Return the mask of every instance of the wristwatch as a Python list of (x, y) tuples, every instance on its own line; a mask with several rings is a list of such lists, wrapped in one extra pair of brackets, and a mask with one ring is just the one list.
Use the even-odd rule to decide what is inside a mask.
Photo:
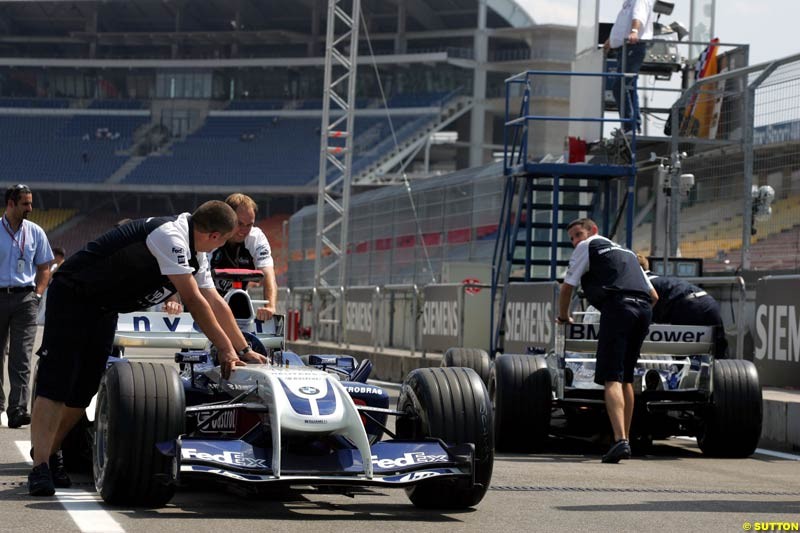
[(241, 350), (237, 350), (236, 352), (237, 356), (242, 357), (252, 350), (252, 344), (248, 342)]

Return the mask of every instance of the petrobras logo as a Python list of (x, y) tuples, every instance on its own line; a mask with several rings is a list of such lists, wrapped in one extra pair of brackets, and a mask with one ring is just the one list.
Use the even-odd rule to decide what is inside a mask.
[(194, 460), (208, 461), (226, 464), (239, 467), (252, 468), (268, 468), (265, 460), (246, 456), (239, 452), (224, 451), (216, 454), (201, 452), (192, 448), (182, 448), (181, 453), (183, 459)]
[(346, 386), (345, 388), (349, 394), (365, 394), (382, 395), (384, 390), (376, 387), (364, 386)]
[(405, 452), (401, 458), (389, 458), (381, 459), (376, 455), (372, 455), (371, 458), (374, 466), (382, 469), (399, 468), (416, 465), (433, 463), (448, 462), (448, 455), (437, 455), (427, 454), (423, 452)]

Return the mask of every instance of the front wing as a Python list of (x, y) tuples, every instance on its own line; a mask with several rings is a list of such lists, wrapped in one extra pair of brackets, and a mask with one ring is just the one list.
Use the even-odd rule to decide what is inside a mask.
[(207, 440), (191, 438), (181, 438), (172, 443), (159, 444), (160, 452), (174, 457), (177, 466), (174, 470), (177, 478), (215, 477), (243, 483), (324, 486), (328, 485), (405, 487), (433, 478), (451, 478), (472, 479), (474, 468), (474, 446), (470, 444), (449, 447), (437, 440), (418, 442), (391, 440), (377, 442), (370, 448), (374, 475), (370, 478), (365, 475), (360, 453), (356, 448), (344, 448), (323, 456), (286, 453), (282, 456), (280, 476), (273, 475), (271, 466), (272, 450), (253, 446), (242, 440)]

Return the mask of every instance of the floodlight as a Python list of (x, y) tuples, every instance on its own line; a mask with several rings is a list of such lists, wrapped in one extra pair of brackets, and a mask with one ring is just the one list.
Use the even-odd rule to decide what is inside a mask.
[(661, 0), (656, 0), (653, 8), (653, 12), (659, 15), (663, 14), (668, 16), (672, 14), (674, 7), (674, 2), (668, 2)]

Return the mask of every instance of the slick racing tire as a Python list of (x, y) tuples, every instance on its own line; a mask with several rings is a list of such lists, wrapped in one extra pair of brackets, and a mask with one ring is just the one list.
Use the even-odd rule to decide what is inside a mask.
[(418, 507), (436, 509), (465, 509), (478, 504), (483, 498), (490, 484), (494, 459), (491, 404), (484, 384), (472, 369), (462, 368), (431, 368), (417, 369), (409, 374), (403, 384), (397, 408), (409, 415), (397, 427), (398, 438), (416, 440), (427, 438), (438, 438), (450, 445), (472, 443), (475, 449), (474, 464), (474, 482), (461, 479), (427, 480), (406, 489), (406, 493), (413, 504)]
[(540, 448), (545, 444), (549, 434), (552, 408), (552, 379), (544, 357), (520, 354), (503, 354), (496, 358), (490, 375), (489, 391), (494, 407), (494, 428), (496, 447), (498, 451), (526, 452)]
[(710, 403), (702, 414), (703, 418), (698, 436), (698, 444), (704, 454), (718, 457), (741, 458), (748, 457), (754, 453), (761, 435), (763, 411), (762, 392), (756, 367), (752, 362), (743, 360), (715, 360), (713, 370), (713, 392)]
[(175, 476), (174, 468), (177, 460), (161, 454), (156, 447), (156, 443), (174, 441), (184, 430), (185, 404), (184, 390), (175, 369), (164, 365), (148, 363), (113, 364), (107, 371), (100, 386), (97, 401), (95, 421), (96, 425), (93, 467), (96, 489), (105, 502), (112, 504), (153, 507), (163, 506), (173, 497), (175, 487), (171, 482)]
[(488, 384), (490, 369), (490, 358), (486, 351), (480, 349), (455, 347), (447, 350), (443, 357), (441, 367), (464, 367), (473, 369), (480, 377), (484, 384)]

